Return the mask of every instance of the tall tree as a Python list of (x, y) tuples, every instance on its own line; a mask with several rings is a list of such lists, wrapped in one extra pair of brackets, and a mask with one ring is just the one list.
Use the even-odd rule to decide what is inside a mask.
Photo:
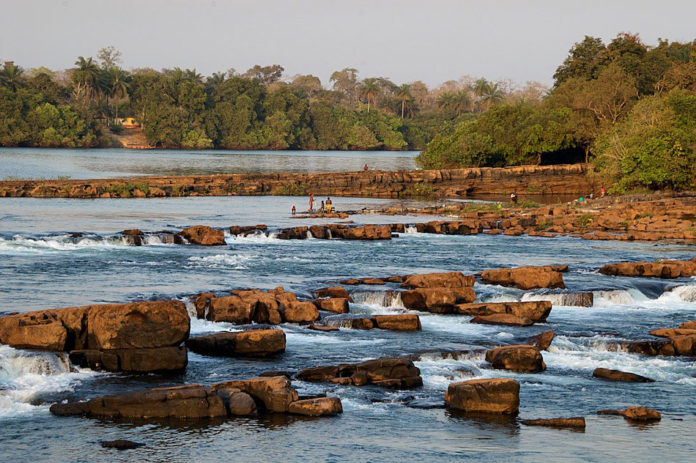
[(76, 87), (76, 92), (79, 100), (83, 96), (89, 99), (94, 97), (98, 89), (100, 71), (97, 65), (94, 61), (92, 57), (86, 58), (79, 56), (75, 64), (77, 68), (73, 70), (72, 79)]
[(12, 61), (9, 61), (4, 63), (2, 70), (0, 72), (0, 83), (13, 91), (16, 91), (18, 86), (24, 81), (22, 77), (23, 71), (20, 67), (15, 65)]
[(411, 102), (413, 100), (413, 96), (411, 93), (411, 86), (408, 84), (403, 84), (397, 89), (396, 94), (396, 98), (400, 101), (401, 105), (401, 119), (404, 119), (405, 108), (407, 102)]
[(371, 103), (375, 106), (381, 92), (380, 86), (378, 82), (377, 78), (366, 78), (363, 82), (360, 87), (360, 95), (366, 100), (367, 104), (367, 110), (368, 114), (370, 111)]

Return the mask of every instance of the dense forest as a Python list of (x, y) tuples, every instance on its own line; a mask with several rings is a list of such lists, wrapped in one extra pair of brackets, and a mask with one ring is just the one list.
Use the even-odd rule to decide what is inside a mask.
[(493, 83), (484, 79), (447, 82), (432, 90), (421, 82), (399, 85), (384, 77), (359, 78), (357, 69), (348, 68), (332, 73), (328, 89), (313, 75), (285, 76), (281, 65), (255, 66), (243, 73), (231, 70), (204, 77), (193, 69), (138, 69), (127, 71), (120, 67), (120, 53), (111, 46), (98, 51), (97, 58), (79, 56), (72, 69), (57, 72), (44, 68), (25, 70), (11, 62), (6, 62), (0, 71), (0, 146), (83, 147), (110, 146), (110, 135), (123, 132), (119, 117), (133, 117), (140, 123), (149, 146), (170, 148), (371, 150), (423, 149), (443, 123), (454, 120), (466, 113), (484, 111), (493, 104), (529, 97), (540, 98), (543, 92), (538, 83), (516, 90), (507, 82)]
[(606, 180), (617, 193), (644, 189), (675, 189), (694, 188), (696, 179), (696, 42), (682, 43), (661, 40), (657, 46), (651, 47), (643, 44), (637, 35), (622, 33), (606, 45), (598, 38), (588, 37), (573, 46), (568, 56), (554, 74), (554, 85), (542, 99), (499, 103), (478, 114), (467, 112), (454, 121), (446, 122), (418, 158), (420, 164), (427, 168), (545, 164), (582, 161), (593, 163), (595, 174)]

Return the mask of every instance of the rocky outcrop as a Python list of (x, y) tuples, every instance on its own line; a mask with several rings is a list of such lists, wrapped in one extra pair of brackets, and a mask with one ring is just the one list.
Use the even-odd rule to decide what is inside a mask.
[(531, 339), (531, 343), (540, 351), (544, 350), (548, 350), (555, 336), (554, 331), (547, 331), (538, 335)]
[(545, 322), (552, 309), (552, 302), (544, 301), (528, 301), (524, 302), (474, 303), (456, 305), (453, 312), (464, 315), (479, 316), (484, 316), (496, 314), (510, 314), (520, 318), (524, 318), (536, 323), (541, 322)]
[(56, 403), (51, 406), (50, 411), (58, 416), (84, 416), (98, 418), (137, 420), (170, 419), (193, 420), (205, 420), (215, 418), (256, 415), (258, 410), (281, 413), (290, 413), (309, 416), (328, 416), (337, 414), (342, 412), (340, 400), (334, 397), (328, 397), (300, 400), (297, 393), (285, 376), (271, 376), (238, 381), (231, 381), (208, 386), (197, 384), (151, 389), (115, 395), (98, 397), (85, 402)]
[(490, 284), (496, 284), (504, 286), (513, 286), (524, 290), (539, 288), (565, 288), (561, 272), (556, 271), (551, 266), (507, 268), (492, 270), (487, 270), (481, 273), (481, 277), (484, 282)]
[(214, 229), (210, 227), (201, 225), (194, 226), (184, 229), (178, 234), (194, 245), (208, 246), (217, 246), (226, 244), (223, 231)]
[(478, 379), (450, 384), (446, 393), (445, 402), (451, 408), (468, 413), (479, 414), (479, 413), (490, 414), (518, 415), (519, 407), (519, 397), (520, 385), (515, 379), (497, 378), (495, 379)]
[(652, 379), (639, 375), (633, 373), (625, 372), (618, 370), (607, 369), (603, 368), (596, 368), (593, 372), (593, 377), (594, 377), (610, 381), (625, 382), (637, 382), (641, 383), (650, 382), (655, 382)]
[(529, 426), (541, 426), (559, 428), (582, 429), (586, 428), (585, 417), (573, 417), (571, 418), (563, 418), (541, 419), (531, 419), (521, 420), (522, 424)]
[(204, 355), (238, 357), (268, 357), (285, 352), (286, 344), (286, 336), (282, 329), (256, 329), (242, 332), (222, 332), (191, 338), (186, 341), (186, 345), (191, 351)]
[(345, 288), (338, 286), (334, 287), (328, 287), (322, 288), (312, 291), (315, 298), (342, 298), (346, 299), (350, 302), (354, 302), (354, 301)]
[(382, 358), (355, 364), (343, 364), (336, 366), (322, 366), (301, 370), (295, 377), (299, 380), (311, 382), (328, 382), (336, 384), (362, 386), (370, 384), (390, 388), (402, 389), (422, 386), (422, 380), (419, 369), (408, 358)]
[(529, 345), (510, 345), (491, 349), (486, 352), (486, 361), (490, 363), (494, 369), (503, 369), (518, 372), (527, 372), (531, 373), (544, 371), (546, 367), (540, 352), (536, 347)]
[(632, 406), (622, 410), (602, 410), (597, 413), (600, 415), (619, 415), (630, 421), (639, 422), (656, 422), (661, 420), (661, 414), (657, 411), (644, 407), (636, 406)]
[(435, 288), (418, 288), (402, 292), (401, 297), (404, 306), (409, 309), (437, 313), (453, 313), (456, 304), (471, 302), (475, 301), (476, 295), (472, 287), (450, 288), (437, 287)]
[(324, 299), (317, 299), (315, 302), (316, 306), (321, 310), (327, 311), (340, 314), (349, 313), (349, 303), (347, 298), (326, 298)]
[(180, 371), (186, 367), (186, 350), (178, 347), (189, 335), (189, 317), (184, 304), (178, 301), (155, 301), (123, 304), (108, 304), (29, 312), (0, 318), (0, 342), (19, 348), (75, 352), (70, 356), (77, 364), (112, 371), (143, 372), (152, 371)]
[[(319, 319), (320, 315), (316, 305), (310, 301), (298, 301), (295, 293), (287, 292), (281, 287), (267, 292), (255, 289), (249, 290), (238, 290), (232, 291), (230, 296), (216, 297), (210, 297), (204, 292), (195, 298), (198, 315), (203, 312), (208, 320), (219, 322), (227, 322), (237, 324), (248, 324), (253, 322), (276, 325), (283, 322), (308, 323)], [(204, 310), (198, 310), (199, 303), (205, 306)]]
[(477, 324), (501, 325), (508, 326), (530, 326), (535, 323), (531, 320), (511, 314), (501, 313), (499, 314), (494, 314), (474, 317), (470, 322)]
[(686, 261), (667, 260), (655, 262), (625, 262), (614, 264), (608, 264), (602, 267), (599, 272), (606, 275), (617, 276), (642, 277), (654, 277), (666, 279), (670, 279), (682, 277), (690, 277), (696, 275), (696, 258)]
[(372, 317), (373, 322), (378, 329), (381, 329), (395, 331), (420, 331), (422, 327), (419, 316), (415, 314), (391, 314), (389, 315), (377, 315)]
[(261, 224), (250, 226), (231, 226), (229, 229), (230, 234), (234, 236), (245, 236), (252, 235), (258, 232), (262, 232), (267, 230), (267, 225)]
[(456, 288), (473, 287), (475, 278), (473, 275), (465, 275), (460, 272), (448, 272), (446, 273), (435, 273), (405, 276), (400, 278), (402, 282), (401, 286), (405, 288)]
[(280, 229), (275, 236), (279, 239), (306, 239), (310, 237), (318, 239), (369, 240), (390, 240), (392, 236), (390, 225), (376, 225), (372, 224), (357, 226), (350, 226), (342, 224), (330, 224), (328, 225), (316, 225), (309, 227), (304, 226)]
[(468, 235), (477, 234), (482, 231), (482, 225), (478, 220), (468, 219), (469, 220), (447, 221), (433, 221), (425, 223), (419, 223), (415, 224), (416, 231), (420, 233), (442, 234), (451, 235)]

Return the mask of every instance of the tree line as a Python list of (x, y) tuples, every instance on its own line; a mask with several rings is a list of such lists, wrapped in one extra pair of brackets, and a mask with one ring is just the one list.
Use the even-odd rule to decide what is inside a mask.
[(255, 66), (242, 73), (230, 70), (204, 77), (194, 69), (144, 69), (124, 70), (120, 65), (121, 53), (110, 46), (99, 51), (96, 58), (79, 56), (72, 68), (57, 72), (44, 68), (25, 70), (11, 62), (6, 62), (0, 70), (0, 146), (83, 147), (108, 146), (113, 142), (110, 135), (124, 132), (118, 117), (134, 117), (141, 125), (148, 144), (153, 147), (199, 149), (246, 149), (395, 150), (424, 148), (443, 123), (455, 120), (466, 113), (479, 113), (498, 103), (523, 98), (540, 98), (543, 86), (533, 83), (516, 90), (511, 83), (468, 78), (447, 82), (432, 90), (419, 81), (398, 85), (384, 77), (359, 78), (357, 69), (347, 68), (333, 73), (327, 87), (314, 75), (285, 76), (281, 65)]
[(660, 40), (656, 46), (648, 46), (641, 41), (638, 35), (621, 33), (606, 45), (601, 39), (587, 36), (571, 48), (567, 57), (554, 73), (554, 85), (543, 98), (492, 103), (486, 110), (477, 114), (467, 112), (452, 121), (446, 121), (417, 159), (424, 168), (438, 168), (591, 162), (597, 175), (619, 192), (643, 189), (677, 189), (694, 188), (696, 179), (696, 41), (683, 43)]

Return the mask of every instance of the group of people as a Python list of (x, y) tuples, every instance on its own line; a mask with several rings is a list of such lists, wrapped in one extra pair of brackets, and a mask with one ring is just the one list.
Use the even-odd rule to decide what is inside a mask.
[[(326, 201), (321, 201), (320, 205), (317, 210), (317, 212), (322, 213), (330, 213), (334, 210), (332, 201), (330, 197), (327, 197)], [(309, 208), (307, 212), (311, 213), (315, 212), (315, 206), (317, 201), (314, 198), (313, 194), (310, 194), (309, 201)], [(297, 211), (295, 205), (293, 205), (291, 211), (292, 215), (296, 215)]]

